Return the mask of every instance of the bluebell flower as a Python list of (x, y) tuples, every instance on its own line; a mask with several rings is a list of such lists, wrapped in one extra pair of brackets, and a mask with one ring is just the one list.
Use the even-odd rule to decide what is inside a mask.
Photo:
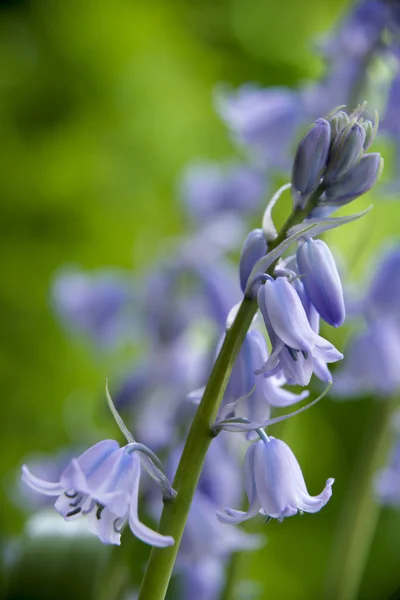
[(240, 285), (243, 293), (245, 292), (249, 277), (256, 261), (266, 254), (267, 250), (267, 241), (263, 229), (253, 229), (248, 235), (243, 245), (240, 259), (239, 268)]
[(237, 524), (253, 517), (259, 513), (271, 518), (282, 519), (300, 512), (317, 513), (328, 501), (332, 494), (332, 485), (335, 479), (329, 478), (326, 483), (324, 490), (317, 496), (311, 496), (308, 492), (300, 466), (294, 454), (286, 443), (269, 435), (266, 440), (260, 440), (250, 446), (245, 456), (244, 473), (244, 483), (250, 506), (247, 512), (227, 508), (222, 512), (217, 513), (219, 520), (224, 523)]
[(289, 170), (291, 162), (290, 153), (295, 132), (304, 119), (304, 112), (297, 92), (286, 88), (263, 88), (247, 84), (235, 92), (225, 90), (217, 95), (217, 110), (230, 129), (236, 141), (252, 149), (258, 161), (271, 168)]
[(379, 318), (381, 314), (386, 316), (391, 315), (395, 318), (399, 316), (400, 296), (400, 244), (390, 246), (379, 260), (373, 276), (362, 303), (362, 308), (365, 315)]
[(85, 333), (96, 343), (106, 347), (113, 346), (123, 339), (127, 340), (134, 332), (135, 322), (127, 311), (135, 296), (132, 283), (128, 278), (113, 271), (101, 271), (90, 275), (78, 270), (64, 269), (58, 273), (53, 283), (52, 296), (55, 307), (61, 317), (72, 329)]
[[(269, 419), (271, 407), (277, 407), (281, 408), (290, 406), (302, 400), (308, 396), (308, 390), (297, 395), (283, 387), (287, 382), (282, 373), (266, 377), (255, 374), (268, 359), (268, 351), (265, 338), (262, 333), (257, 330), (250, 330), (246, 335), (240, 351), (233, 367), (223, 402), (218, 415), (218, 421), (233, 417), (244, 417), (251, 422), (259, 422)], [(250, 432), (246, 435), (251, 440), (254, 436), (254, 432)]]
[(225, 167), (211, 163), (205, 163), (188, 167), (183, 175), (180, 186), (180, 194), (190, 214), (198, 221), (206, 221), (214, 218), (219, 213), (232, 212), (247, 216), (259, 208), (266, 189), (265, 177), (254, 166), (243, 164), (232, 164)]
[(318, 45), (327, 65), (327, 71), (325, 77), (320, 81), (305, 88), (301, 96), (309, 112), (313, 117), (328, 112), (333, 105), (348, 104), (352, 105), (363, 100), (369, 62), (383, 49), (382, 35), (385, 28), (391, 21), (391, 15), (388, 3), (377, 0), (362, 0), (356, 4), (339, 25)]
[(22, 479), (30, 487), (40, 493), (51, 496), (58, 496), (55, 505), (56, 510), (67, 520), (75, 519), (83, 515), (88, 515), (88, 528), (105, 544), (120, 544), (120, 535), (123, 527), (127, 521), (134, 535), (148, 544), (160, 547), (171, 546), (174, 542), (172, 537), (159, 535), (138, 520), (138, 504), (139, 482), (141, 471), (141, 462), (137, 452), (129, 452), (129, 445), (122, 447), (114, 440), (104, 440), (94, 445), (76, 459), (72, 460), (62, 473), (59, 482), (49, 482), (33, 476), (25, 464), (22, 469)]
[(278, 277), (275, 281), (270, 277), (258, 291), (258, 305), (261, 311), (272, 345), (272, 351), (268, 359), (259, 372), (269, 374), (281, 373), (289, 384), (307, 385), (315, 368), (315, 364), (335, 362), (342, 359), (343, 355), (330, 343), (315, 332), (311, 326), (300, 298), (294, 288), (285, 277)]
[(400, 507), (400, 440), (397, 439), (393, 448), (387, 464), (377, 475), (375, 479), (375, 491), (381, 504)]
[(400, 327), (392, 317), (381, 315), (379, 319), (370, 322), (365, 330), (354, 335), (351, 339), (345, 353), (346, 359), (342, 367), (335, 372), (335, 384), (333, 388), (333, 394), (344, 397), (355, 397), (370, 393), (377, 396), (388, 397), (400, 389)]
[(314, 240), (310, 238), (300, 245), (296, 253), (296, 257), (299, 273), (302, 277), (302, 282), (306, 292), (310, 300), (320, 315), (326, 322), (335, 327), (339, 326), (344, 322), (345, 316), (345, 309), (342, 285), (333, 255), (326, 243), (321, 240)]
[(179, 598), (190, 598), (190, 600), (219, 600), (224, 586), (225, 578), (225, 572), (227, 559), (213, 554), (209, 554), (196, 561), (187, 561), (183, 564), (180, 564), (178, 554), (177, 569), (180, 576), (180, 593)]

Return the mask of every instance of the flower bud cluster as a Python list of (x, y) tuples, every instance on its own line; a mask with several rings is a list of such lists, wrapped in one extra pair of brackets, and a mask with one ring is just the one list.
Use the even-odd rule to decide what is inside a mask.
[(342, 110), (337, 110), (326, 118), (318, 119), (300, 142), (296, 154), (292, 172), (292, 194), (295, 207), (304, 208), (312, 195), (319, 189), (318, 198), (314, 201), (320, 206), (330, 206), (336, 208), (345, 204), (370, 190), (377, 180), (382, 170), (383, 160), (379, 153), (366, 153), (376, 136), (378, 125), (378, 118), (376, 114), (374, 124), (371, 120), (362, 118), (364, 106), (360, 106), (349, 115)]

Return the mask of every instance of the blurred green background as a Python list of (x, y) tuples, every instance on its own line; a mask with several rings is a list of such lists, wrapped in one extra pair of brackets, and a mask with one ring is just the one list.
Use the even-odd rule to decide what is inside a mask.
[[(178, 174), (187, 161), (200, 158), (220, 160), (236, 154), (228, 134), (213, 110), (212, 90), (221, 81), (236, 86), (249, 81), (293, 86), (323, 73), (323, 65), (311, 46), (314, 38), (330, 28), (349, 4), (342, 0), (289, 0), (279, 3), (266, 0), (133, 0), (68, 2), (60, 0), (0, 1), (0, 124), (1, 128), (0, 225), (0, 367), (2, 392), (0, 469), (2, 479), (0, 521), (3, 542), (21, 535), (26, 514), (18, 508), (13, 491), (20, 465), (32, 450), (50, 454), (65, 446), (84, 445), (99, 440), (99, 434), (116, 436), (115, 427), (104, 409), (103, 381), (115, 371), (114, 358), (95, 354), (81, 339), (66, 335), (52, 312), (48, 293), (52, 275), (61, 264), (78, 264), (88, 269), (108, 265), (144, 271), (158, 258), (166, 239), (185, 230), (185, 218), (175, 193)], [(284, 438), (296, 451), (312, 493), (318, 492), (327, 476), (336, 476), (333, 499), (319, 515), (290, 519), (267, 528), (268, 543), (264, 550), (246, 555), (239, 563), (240, 576), (257, 580), (265, 586), (265, 597), (292, 600), (320, 599), (335, 526), (359, 443), (380, 407), (369, 399), (344, 405), (329, 400), (285, 426)], [(383, 513), (360, 597), (364, 600), (387, 599), (399, 585), (400, 517), (394, 510)], [(374, 216), (329, 235), (333, 246), (355, 259), (354, 271), (362, 272), (377, 245), (388, 233), (395, 234), (400, 210), (392, 203), (380, 204), (375, 196)], [(17, 578), (34, 576), (30, 597), (24, 587), (7, 597), (45, 598), (44, 572), (31, 563), (22, 565)], [(95, 540), (86, 556), (84, 579), (89, 579), (105, 558), (103, 546)], [(90, 597), (87, 588), (76, 589), (70, 579), (71, 589), (63, 588), (66, 597)], [(333, 332), (332, 340), (342, 348), (344, 332)], [(4, 547), (4, 565), (9, 564), (12, 547)], [(47, 549), (42, 558), (54, 574), (50, 556)], [(359, 201), (358, 207), (369, 205), (370, 199)], [(67, 558), (61, 557), (61, 563), (68, 572)], [(360, 239), (365, 244), (360, 257)]]

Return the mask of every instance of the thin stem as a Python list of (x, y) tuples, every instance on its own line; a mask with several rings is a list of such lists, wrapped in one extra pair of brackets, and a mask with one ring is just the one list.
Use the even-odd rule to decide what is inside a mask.
[[(201, 472), (207, 451), (212, 440), (211, 424), (215, 421), (235, 360), (257, 309), (257, 300), (244, 297), (232, 326), (228, 329), (222, 346), (214, 365), (200, 404), (192, 423), (172, 486), (177, 492), (177, 497), (171, 502), (165, 503), (159, 525), (159, 532), (174, 537), (175, 545), (164, 549), (152, 547), (138, 600), (163, 600), (167, 590), (193, 497)], [(306, 209), (297, 208), (292, 211), (278, 235), (269, 245), (270, 252), (286, 238), (287, 231), (293, 226), (303, 221), (315, 206), (323, 190), (321, 185), (310, 199)], [(272, 275), (275, 263), (267, 271)]]
[(338, 527), (327, 579), (325, 596), (326, 600), (355, 600), (358, 596), (380, 515), (380, 506), (374, 497), (373, 484), (373, 479), (378, 469), (382, 464), (387, 453), (389, 442), (390, 419), (393, 413), (393, 401), (380, 401), (377, 406), (357, 459)]

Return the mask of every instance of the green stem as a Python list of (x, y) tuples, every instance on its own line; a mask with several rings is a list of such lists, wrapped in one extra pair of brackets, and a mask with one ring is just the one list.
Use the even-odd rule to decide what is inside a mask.
[(346, 499), (343, 504), (343, 508), (334, 543), (333, 556), (329, 566), (325, 596), (326, 600), (355, 600), (358, 596), (371, 547), (373, 542), (380, 514), (380, 506), (374, 498), (373, 479), (377, 471), (382, 464), (388, 451), (390, 422), (393, 411), (393, 400), (380, 401), (377, 406), (355, 465)]
[[(233, 324), (227, 332), (222, 346), (213, 368), (200, 404), (192, 423), (172, 486), (177, 492), (177, 497), (172, 501), (165, 503), (159, 525), (159, 533), (174, 537), (175, 545), (164, 549), (152, 548), (139, 595), (139, 600), (164, 600), (167, 590), (194, 493), (196, 489), (207, 451), (212, 440), (210, 425), (214, 422), (236, 358), (257, 309), (256, 299), (249, 299), (244, 297)], [(306, 210), (295, 209), (287, 219), (276, 239), (269, 243), (269, 252), (286, 238), (287, 231), (293, 226), (303, 221), (315, 205), (323, 190), (321, 186), (309, 201)], [(267, 270), (272, 275), (275, 263)]]

